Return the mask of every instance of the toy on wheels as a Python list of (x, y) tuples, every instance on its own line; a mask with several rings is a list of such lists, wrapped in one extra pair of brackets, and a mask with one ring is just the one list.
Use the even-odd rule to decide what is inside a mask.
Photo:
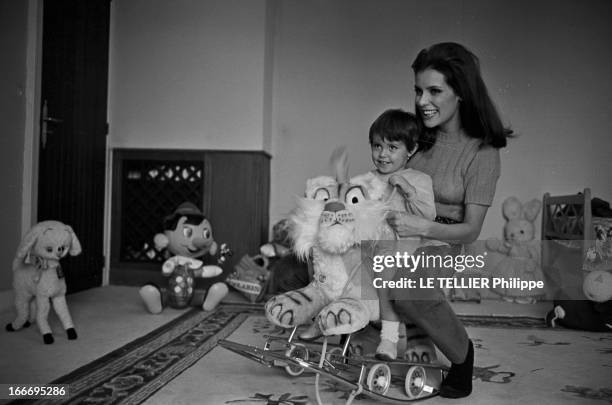
[(306, 373), (315, 373), (317, 399), (320, 404), (318, 379), (321, 375), (352, 390), (346, 403), (350, 404), (357, 395), (362, 394), (374, 399), (391, 403), (407, 403), (436, 396), (447, 368), (436, 363), (420, 363), (402, 360), (381, 361), (369, 356), (359, 355), (351, 344), (351, 334), (341, 336), (338, 343), (329, 343), (327, 337), (316, 341), (303, 341), (296, 337), (297, 327), (292, 330), (287, 338), (280, 336), (265, 336), (266, 340), (262, 348), (238, 343), (227, 340), (219, 340), (219, 346), (269, 367), (277, 367), (283, 369), (290, 377), (296, 377)]
[[(297, 376), (307, 372), (315, 374), (317, 402), (321, 403), (319, 392), (319, 380), (322, 376), (350, 389), (347, 405), (360, 393), (381, 401), (404, 403), (437, 395), (444, 369), (437, 364), (415, 363), (401, 360), (387, 362), (363, 355), (350, 345), (352, 334), (380, 319), (380, 307), (377, 293), (373, 285), (372, 258), (384, 250), (376, 241), (394, 241), (395, 235), (385, 219), (388, 207), (381, 197), (386, 184), (374, 176), (363, 175), (348, 178), (348, 157), (345, 150), (340, 149), (333, 152), (331, 161), (335, 176), (319, 176), (307, 181), (305, 193), (290, 216), (292, 249), (297, 257), (312, 264), (312, 276), (309, 285), (273, 296), (265, 304), (264, 313), (271, 325), (290, 331), (288, 338), (267, 335), (263, 349), (223, 340), (219, 342), (222, 347), (270, 367), (281, 367), (291, 376)], [(411, 255), (420, 245), (419, 241), (403, 241), (401, 250)], [(412, 332), (411, 346), (423, 341), (422, 347), (434, 347), (427, 344), (415, 328)], [(296, 336), (298, 326), (309, 325), (308, 329)], [(430, 358), (434, 358), (436, 349), (426, 351)], [(340, 339), (337, 344), (328, 344), (328, 339)], [(324, 335), (322, 340), (312, 340)]]

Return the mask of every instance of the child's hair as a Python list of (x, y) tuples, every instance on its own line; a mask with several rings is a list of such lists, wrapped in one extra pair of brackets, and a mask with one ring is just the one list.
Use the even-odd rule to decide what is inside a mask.
[(369, 142), (372, 146), (374, 136), (378, 136), (383, 140), (394, 142), (399, 141), (404, 143), (408, 151), (413, 151), (417, 145), (421, 132), (421, 127), (415, 115), (409, 112), (404, 111), (400, 109), (389, 109), (382, 113), (372, 124), (369, 131)]

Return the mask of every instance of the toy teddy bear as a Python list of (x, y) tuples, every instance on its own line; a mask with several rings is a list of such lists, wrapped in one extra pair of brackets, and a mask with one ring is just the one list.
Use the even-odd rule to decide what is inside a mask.
[(58, 221), (42, 221), (29, 230), (19, 245), (13, 264), (13, 283), (17, 316), (13, 322), (6, 325), (6, 330), (10, 332), (29, 326), (35, 319), (45, 344), (52, 344), (54, 340), (48, 321), (49, 310), (52, 304), (70, 340), (77, 339), (77, 334), (65, 299), (66, 289), (66, 281), (59, 261), (69, 254), (73, 256), (80, 254), (81, 250), (80, 242), (71, 227)]
[(167, 289), (161, 289), (153, 284), (146, 284), (138, 291), (149, 313), (159, 314), (166, 305), (175, 308), (184, 308), (188, 306), (200, 306), (206, 311), (213, 310), (228, 293), (228, 286), (223, 282), (216, 282), (206, 291), (199, 291), (194, 288), (196, 277), (205, 278), (216, 277), (222, 273), (222, 269), (217, 265), (204, 265), (199, 258), (207, 254), (216, 255), (219, 249), (218, 264), (222, 264), (231, 253), (224, 243), (220, 249), (213, 238), (211, 224), (197, 207), (188, 201), (178, 207), (173, 213), (164, 219), (164, 233), (155, 235), (154, 242), (158, 250), (166, 249), (171, 256), (164, 263), (162, 267), (163, 275), (169, 277)]
[[(490, 271), (493, 276), (506, 279), (517, 278), (528, 281), (534, 280), (536, 281), (543, 280), (543, 275), (540, 264), (540, 246), (539, 241), (535, 240), (535, 227), (534, 222), (537, 217), (541, 207), (541, 202), (535, 198), (523, 205), (516, 197), (509, 197), (502, 204), (503, 215), (507, 222), (504, 227), (504, 240), (490, 239), (486, 241), (486, 246), (489, 251), (503, 255)], [(543, 295), (543, 291), (536, 289), (530, 291), (512, 288), (494, 288), (495, 292), (502, 296), (505, 300), (520, 303), (532, 303), (536, 301), (536, 297)]]

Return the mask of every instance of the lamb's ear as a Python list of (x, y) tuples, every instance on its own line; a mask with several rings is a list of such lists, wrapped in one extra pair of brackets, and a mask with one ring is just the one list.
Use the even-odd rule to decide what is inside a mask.
[(524, 210), (523, 208), (525, 219), (526, 219), (530, 222), (533, 222), (537, 217), (539, 213), (541, 206), (541, 202), (537, 199), (533, 199), (524, 205)]
[(72, 239), (71, 246), (69, 252), (70, 256), (75, 256), (81, 253), (82, 249), (80, 242), (77, 237), (73, 230), (70, 226), (66, 225), (66, 229), (70, 234)]
[(41, 235), (44, 228), (41, 224), (37, 224), (30, 229), (26, 234), (22, 240), (19, 246), (16, 254), (16, 258), (20, 259), (24, 259), (29, 253), (31, 249), (40, 235)]

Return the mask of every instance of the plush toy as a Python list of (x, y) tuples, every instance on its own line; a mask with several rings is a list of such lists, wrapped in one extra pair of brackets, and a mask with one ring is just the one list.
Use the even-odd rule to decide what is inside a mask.
[(269, 267), (269, 261), (265, 256), (259, 255), (254, 256), (244, 255), (234, 267), (234, 271), (228, 275), (225, 281), (228, 284), (252, 302), (257, 302), (262, 301), (266, 293), (266, 287), (270, 274)]
[(276, 258), (281, 258), (286, 256), (291, 253), (290, 221), (287, 219), (282, 219), (273, 226), (272, 233), (272, 237), (271, 241), (265, 244), (260, 247), (260, 253), (269, 259)]
[(21, 242), (12, 265), (13, 271), (13, 283), (17, 316), (13, 322), (6, 325), (6, 330), (12, 332), (28, 326), (35, 320), (42, 335), (45, 344), (52, 344), (54, 340), (48, 321), (48, 316), (51, 302), (70, 340), (77, 339), (77, 334), (72, 321), (65, 298), (66, 290), (66, 281), (59, 261), (69, 254), (73, 256), (78, 255), (81, 251), (81, 245), (71, 227), (58, 221), (44, 221), (37, 224), (29, 230)]
[(594, 219), (595, 241), (587, 250), (583, 268), (588, 271), (599, 270), (605, 270), (612, 269), (612, 227), (609, 223), (603, 224), (597, 224), (598, 218)]
[(588, 249), (583, 265), (583, 269), (586, 273), (582, 285), (582, 292), (585, 297), (570, 296), (566, 293), (554, 302), (554, 308), (546, 315), (546, 323), (551, 327), (562, 326), (570, 328), (592, 331), (612, 331), (612, 255), (610, 251), (611, 228), (598, 225), (595, 227), (596, 233), (595, 244)]
[(290, 223), (289, 219), (281, 219), (272, 227), (272, 239), (260, 247), (260, 254), (254, 256), (244, 255), (234, 268), (233, 272), (227, 277), (226, 282), (252, 302), (262, 302), (272, 295), (300, 288), (306, 286), (309, 281), (308, 267), (306, 261), (300, 261), (291, 249), (292, 242), (291, 240)]
[[(154, 242), (158, 250), (165, 249), (172, 256), (165, 261), (162, 267), (163, 275), (169, 277), (167, 289), (161, 289), (153, 284), (148, 284), (140, 288), (139, 293), (148, 311), (154, 314), (160, 313), (166, 305), (176, 308), (183, 308), (189, 305), (200, 306), (207, 311), (214, 309), (217, 305), (228, 293), (228, 286), (222, 282), (215, 283), (206, 291), (195, 291), (194, 286), (196, 277), (209, 278), (222, 274), (222, 269), (216, 265), (204, 265), (199, 258), (207, 254), (216, 255), (219, 248), (213, 238), (211, 225), (199, 209), (193, 203), (185, 202), (164, 220), (164, 233), (155, 235)], [(222, 264), (231, 252), (225, 245), (221, 245), (220, 254), (217, 264)]]
[[(534, 239), (535, 235), (535, 227), (534, 222), (537, 217), (541, 207), (540, 200), (534, 199), (523, 205), (516, 197), (509, 197), (502, 204), (503, 215), (507, 222), (504, 227), (504, 240), (490, 239), (486, 241), (486, 246), (489, 252), (493, 254), (499, 253), (503, 256), (495, 260), (489, 257), (489, 264), (496, 263), (489, 270), (492, 276), (507, 279), (517, 278), (527, 281), (543, 281), (543, 275), (540, 263), (540, 242)], [(544, 295), (544, 291), (540, 289), (524, 290), (517, 288), (503, 288), (499, 287), (492, 290), (502, 296), (504, 300), (520, 303), (534, 303), (537, 297)]]
[[(307, 181), (305, 197), (298, 200), (297, 206), (290, 216), (293, 251), (303, 260), (310, 260), (313, 268), (313, 279), (306, 287), (275, 296), (265, 304), (266, 318), (277, 327), (288, 328), (314, 322), (299, 338), (312, 339), (322, 334), (327, 335), (348, 334), (362, 329), (371, 321), (376, 321), (380, 318), (378, 297), (371, 280), (372, 254), (368, 253), (362, 257), (362, 247), (366, 253), (374, 251), (372, 242), (361, 246), (362, 241), (392, 240), (396, 237), (385, 221), (387, 205), (368, 192), (373, 189), (363, 175), (348, 179), (347, 157), (345, 153), (336, 153), (331, 157), (335, 168), (335, 178), (327, 176), (316, 177)], [(435, 358), (435, 353), (430, 353), (430, 358)]]
[(583, 292), (588, 299), (594, 302), (602, 303), (612, 299), (612, 273), (608, 271), (597, 270), (588, 273), (583, 282)]
[(563, 326), (568, 328), (592, 331), (612, 331), (612, 271), (597, 270), (588, 273), (584, 279), (582, 288), (585, 296), (589, 300), (579, 299), (559, 299), (554, 301), (554, 307), (546, 316), (546, 324), (551, 327)]
[(309, 284), (310, 278), (309, 270), (307, 261), (299, 258), (292, 249), (293, 243), (291, 226), (292, 222), (287, 218), (279, 220), (273, 227), (272, 232), (272, 241), (260, 247), (260, 251), (263, 257), (267, 258), (269, 262), (268, 267), (269, 272), (266, 287), (267, 298), (271, 295), (294, 290), (304, 287)]

